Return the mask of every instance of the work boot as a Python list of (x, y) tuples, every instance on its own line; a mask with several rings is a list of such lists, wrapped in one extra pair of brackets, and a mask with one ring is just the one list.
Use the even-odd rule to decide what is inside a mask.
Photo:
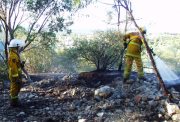
[(125, 82), (129, 79), (125, 78), (123, 79), (123, 83), (127, 83)]
[(132, 84), (134, 81), (131, 79), (127, 80), (129, 79), (125, 78), (123, 80), (124, 85), (125, 84)]
[(146, 81), (148, 80), (144, 77), (140, 77), (136, 80), (139, 81)]
[(10, 101), (10, 106), (13, 107), (20, 107), (21, 105), (18, 99), (15, 99)]

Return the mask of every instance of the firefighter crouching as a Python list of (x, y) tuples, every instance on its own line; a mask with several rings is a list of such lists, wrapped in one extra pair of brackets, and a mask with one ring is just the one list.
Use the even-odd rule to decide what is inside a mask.
[(9, 46), (9, 50), (8, 65), (8, 70), (10, 82), (10, 105), (13, 107), (18, 107), (20, 105), (18, 99), (18, 95), (20, 91), (22, 83), (22, 71), (21, 66), (22, 66), (20, 58), (18, 51), (20, 47), (21, 46), (17, 43), (15, 42), (18, 40), (13, 39), (15, 40), (11, 40), (11, 42)]
[[(130, 33), (129, 33), (125, 35), (123, 41), (124, 39), (124, 48), (128, 48), (127, 49), (125, 56), (125, 67), (123, 77), (124, 78), (123, 81), (124, 83), (128, 83), (128, 80), (130, 76), (132, 68), (133, 62), (134, 61), (135, 61), (137, 69), (138, 75), (138, 79), (146, 80), (145, 79), (143, 69), (143, 65), (141, 57), (141, 47), (143, 43), (143, 40), (139, 32), (132, 32)], [(142, 34), (146, 34), (146, 30), (144, 28), (140, 28), (141, 35)]]

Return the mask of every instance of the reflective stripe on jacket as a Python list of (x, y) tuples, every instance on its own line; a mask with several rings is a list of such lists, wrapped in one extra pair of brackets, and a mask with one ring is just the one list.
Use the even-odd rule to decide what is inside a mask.
[(132, 56), (135, 57), (141, 57), (141, 51), (142, 39), (138, 32), (131, 32), (133, 33), (129, 33), (124, 36), (124, 40), (125, 42), (127, 38), (128, 40), (129, 38), (130, 42), (128, 45), (126, 55)]

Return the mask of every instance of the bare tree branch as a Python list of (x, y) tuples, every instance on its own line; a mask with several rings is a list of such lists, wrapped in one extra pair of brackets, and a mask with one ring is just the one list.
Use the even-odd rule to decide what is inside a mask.
[[(39, 44), (41, 43), (35, 45), (31, 47), (30, 46), (27, 50), (27, 47), (24, 51), (23, 49), (23, 52), (26, 52), (32, 49), (38, 48), (43, 45), (47, 45), (48, 47), (48, 44), (43, 43), (45, 44)], [(49, 45), (50, 45), (50, 44), (49, 43)]]
[[(20, 10), (20, 6), (22, 2), (21, 0), (18, 4), (17, 9), (17, 13), (15, 13), (15, 16), (12, 29), (15, 30), (17, 29), (15, 29), (18, 25), (17, 23), (17, 26), (14, 25), (16, 25), (16, 21), (19, 15)], [(24, 15), (24, 11), (22, 11), (22, 15), (20, 19), (20, 21), (21, 21)]]
[[(31, 26), (30, 28), (26, 39), (25, 42), (28, 42), (23, 49), (24, 49), (32, 42), (28, 41), (28, 39), (31, 33), (33, 28), (34, 28), (35, 25), (41, 17), (45, 11), (50, 5), (53, 1), (50, 1), (48, 5), (43, 9), (41, 13), (40, 13), (36, 16), (36, 20), (34, 22)], [(40, 32), (42, 28), (41, 28), (37, 31)], [(45, 21), (46, 21), (46, 20), (45, 19)], [(43, 24), (44, 24), (44, 23), (43, 22)]]
[(3, 28), (5, 31), (5, 26), (2, 20), (1, 21), (1, 17), (0, 16), (0, 21)]
[(25, 13), (23, 12), (19, 22), (17, 24), (15, 28), (15, 30), (17, 26), (20, 25), (29, 19), (30, 19), (30, 16), (26, 17), (28, 18), (23, 19)]
[[(120, 4), (120, 0), (114, 0), (115, 6), (118, 16), (117, 22), (118, 30), (119, 32), (120, 22), (121, 24), (120, 19), (120, 11), (121, 13), (120, 8), (121, 8)], [(116, 3), (117, 1), (117, 5)]]
[(39, 33), (41, 31), (44, 26), (45, 26), (47, 22), (49, 17), (51, 14), (47, 15), (45, 19), (43, 21), (38, 31)]

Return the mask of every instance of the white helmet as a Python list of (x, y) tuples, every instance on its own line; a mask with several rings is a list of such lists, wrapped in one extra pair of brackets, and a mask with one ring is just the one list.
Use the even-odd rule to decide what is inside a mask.
[(8, 47), (11, 47), (9, 48), (14, 47), (21, 47), (25, 46), (25, 42), (23, 40), (13, 39), (12, 39)]

